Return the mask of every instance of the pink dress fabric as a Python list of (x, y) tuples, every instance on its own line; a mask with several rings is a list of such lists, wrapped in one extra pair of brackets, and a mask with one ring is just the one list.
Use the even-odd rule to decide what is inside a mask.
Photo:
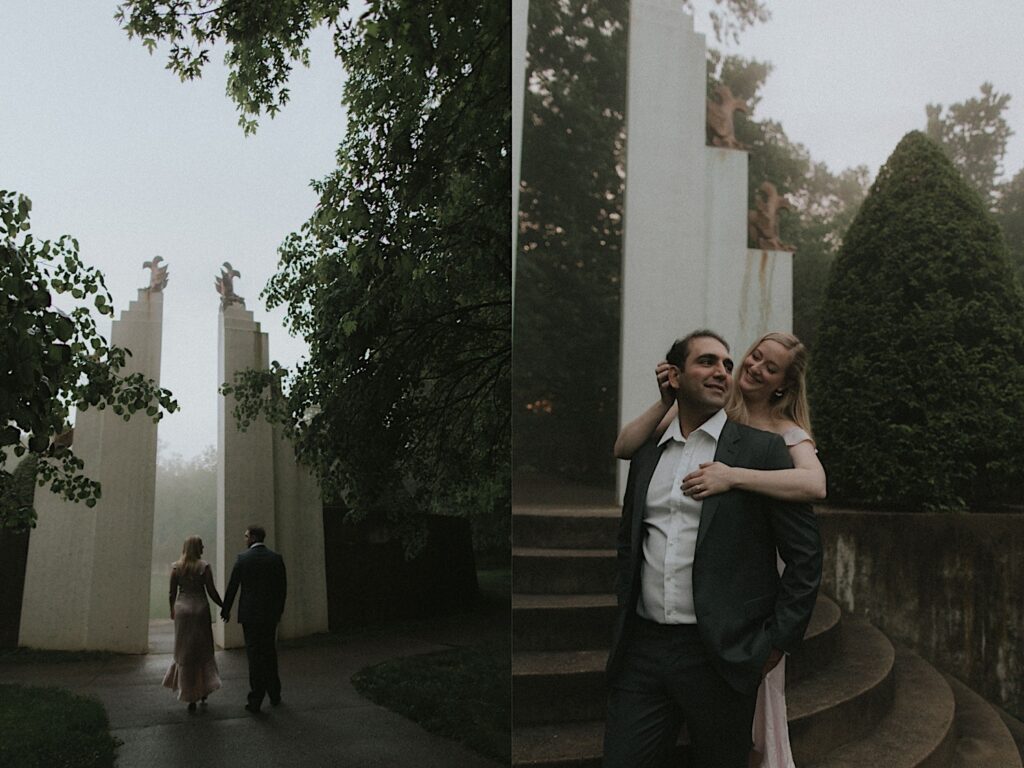
[(211, 614), (206, 594), (204, 573), (210, 566), (201, 560), (199, 572), (195, 574), (179, 574), (178, 579), (179, 590), (174, 603), (175, 615), (174, 624), (175, 632), (174, 659), (163, 680), (163, 686), (178, 692), (178, 701), (197, 702), (222, 686), (214, 656)]
[[(753, 727), (754, 751), (761, 754), (761, 763), (753, 763), (760, 768), (795, 768), (790, 746), (785, 695), (785, 656), (780, 662), (765, 678), (758, 690)], [(782, 437), (789, 448), (803, 441), (813, 441), (809, 434), (798, 426), (783, 432)], [(780, 574), (784, 565), (780, 559), (779, 564)]]

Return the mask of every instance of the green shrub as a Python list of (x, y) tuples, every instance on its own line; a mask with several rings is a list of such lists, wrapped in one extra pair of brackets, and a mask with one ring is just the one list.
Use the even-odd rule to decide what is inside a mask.
[(474, 751), (501, 761), (507, 760), (511, 750), (510, 732), (511, 712), (511, 669), (508, 648), (460, 648), (396, 659), (362, 669), (352, 677), (353, 687), (369, 699), (412, 720), (429, 732), (461, 742)]
[(0, 764), (6, 768), (108, 768), (114, 765), (115, 751), (120, 742), (109, 734), (107, 715), (102, 705), (94, 700), (75, 695), (59, 688), (39, 688), (0, 684)]
[(1020, 503), (1020, 467), (1024, 454), (1024, 301), (1013, 279), (1001, 234), (977, 195), (964, 181), (938, 147), (918, 131), (905, 136), (880, 172), (849, 231), (830, 275), (820, 334), (812, 361), (810, 392), (821, 456), (828, 472), (830, 500), (910, 511), (971, 508), (977, 510), (999, 503)]

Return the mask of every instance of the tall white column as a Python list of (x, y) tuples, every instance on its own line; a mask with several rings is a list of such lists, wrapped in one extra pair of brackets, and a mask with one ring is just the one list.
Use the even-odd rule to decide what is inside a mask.
[[(144, 653), (148, 646), (149, 592), (153, 529), (157, 427), (143, 412), (126, 421), (109, 409), (89, 409), (76, 415), (73, 451), (85, 462), (85, 475), (101, 483), (102, 495), (94, 508), (64, 501), (46, 489), (37, 489), (35, 503), (38, 516), (37, 528), (31, 532), (18, 644), (28, 647), (71, 650), (81, 649)], [(140, 290), (138, 297), (112, 324), (111, 343), (132, 350), (123, 373), (139, 372), (159, 383), (162, 328), (163, 292)]]
[[(693, 21), (673, 0), (633, 0), (630, 5), (624, 224), (619, 412), (621, 425), (636, 417), (658, 396), (652, 370), (675, 338), (705, 323), (706, 249), (707, 200), (703, 192), (707, 159), (705, 149), (705, 49), (703, 36), (693, 33)], [(624, 489), (627, 464), (619, 461), (619, 490)]]
[[(747, 151), (706, 146), (706, 49), (703, 36), (693, 32), (693, 21), (674, 0), (632, 0), (630, 13), (626, 183), (623, 262), (620, 391), (620, 426), (642, 413), (658, 395), (652, 370), (677, 337), (705, 326), (728, 340), (736, 364), (749, 344), (771, 330), (790, 331), (792, 324), (792, 253), (747, 249)], [(618, 493), (624, 490), (628, 464), (619, 462)]]
[(512, 47), (511, 51), (512, 134), (512, 216), (511, 224), (512, 238), (512, 295), (514, 308), (515, 283), (518, 227), (518, 207), (522, 152), (522, 141), (525, 93), (525, 75), (527, 63), (528, 13), (529, 0), (512, 0)]
[[(233, 413), (235, 397), (220, 398), (218, 416), (218, 582), (225, 590), (237, 554), (244, 549), (243, 535), (248, 525), (259, 524), (267, 531), (267, 545), (283, 555), (288, 575), (288, 592), (279, 635), (288, 639), (328, 630), (322, 499), (319, 486), (309, 470), (297, 462), (293, 446), (278, 427), (272, 427), (264, 418), (255, 419), (244, 432), (239, 429)], [(269, 367), (268, 337), (241, 304), (233, 303), (221, 311), (219, 342), (219, 382), (232, 382), (235, 372), (247, 369), (264, 370)], [(230, 624), (218, 623), (214, 638), (222, 648), (239, 647), (245, 643), (238, 620), (237, 595)]]
[(323, 504), (319, 485), (310, 470), (297, 462), (293, 445), (282, 433), (281, 428), (274, 426), (274, 464), (276, 547), (284, 558), (288, 575), (288, 593), (279, 633), (281, 638), (294, 638), (328, 630), (326, 578), (324, 549)]
[[(268, 546), (275, 549), (273, 433), (265, 419), (255, 419), (243, 433), (239, 428), (232, 412), (236, 401), (234, 396), (218, 398), (217, 536), (217, 583), (224, 591), (238, 553), (245, 549), (244, 533), (249, 525), (258, 524), (266, 529)], [(267, 334), (262, 332), (252, 313), (239, 304), (231, 304), (221, 310), (218, 339), (218, 384), (234, 381), (234, 373), (249, 368), (261, 370), (269, 367)], [(230, 623), (215, 622), (215, 640), (220, 647), (231, 648), (244, 646), (241, 626), (238, 622), (238, 598), (236, 594)]]

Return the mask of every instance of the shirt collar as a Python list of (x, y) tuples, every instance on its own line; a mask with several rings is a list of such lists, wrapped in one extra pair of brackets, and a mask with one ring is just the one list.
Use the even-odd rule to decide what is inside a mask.
[(249, 546), (250, 549), (257, 547), (264, 547), (266, 546), (264, 542), (255, 542)]
[[(715, 414), (708, 419), (694, 431), (700, 431), (705, 433), (717, 443), (720, 437), (721, 432), (727, 419), (724, 409), (719, 409)], [(685, 443), (685, 438), (683, 438), (678, 418), (671, 422), (659, 441), (658, 445), (660, 447), (670, 440), (674, 440)]]

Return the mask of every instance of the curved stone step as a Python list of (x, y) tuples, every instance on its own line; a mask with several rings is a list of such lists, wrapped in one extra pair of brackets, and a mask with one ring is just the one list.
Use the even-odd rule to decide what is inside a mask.
[[(882, 715), (891, 698), (893, 653), (892, 645), (877, 629), (863, 622), (854, 622), (843, 633), (842, 653), (833, 661), (788, 688), (787, 700), (795, 751), (803, 761), (817, 758), (829, 750), (866, 732)], [(517, 726), (599, 719), (603, 716), (607, 691), (604, 669), (607, 658), (607, 649), (514, 652), (512, 665), (513, 721)]]
[(616, 572), (616, 553), (614, 549), (566, 549), (513, 547), (513, 592), (520, 594), (606, 594), (613, 591)]
[(869, 732), (881, 719), (892, 701), (894, 686), (893, 670), (895, 653), (892, 645), (880, 631), (862, 620), (846, 616), (841, 624), (841, 650), (834, 660), (787, 688), (787, 707), (791, 743), (796, 764), (802, 766), (819, 759), (832, 750)]
[(512, 626), (513, 648), (517, 651), (546, 651), (600, 649), (609, 647), (617, 606), (615, 597), (609, 594), (587, 595), (528, 595), (512, 594)]
[[(608, 649), (617, 608), (615, 595), (512, 594), (513, 625), (513, 648), (518, 651), (546, 651)], [(824, 595), (819, 595), (801, 647), (787, 661), (787, 682), (791, 685), (833, 659), (839, 650), (841, 615), (838, 605)]]
[(883, 718), (864, 736), (839, 747), (816, 762), (807, 764), (807, 768), (862, 768), (866, 766), (884, 766), (888, 768), (949, 768), (955, 748), (955, 731), (953, 727), (955, 708), (953, 692), (940, 674), (920, 657), (903, 649), (897, 649), (894, 673), (894, 693), (892, 705)]
[(593, 721), (552, 725), (543, 725), (514, 728), (512, 736), (512, 765), (516, 768), (601, 768), (603, 749), (604, 719)]
[(514, 506), (512, 512), (512, 534), (515, 547), (550, 547), (572, 549), (605, 549), (615, 546), (621, 509), (617, 507), (584, 508), (543, 506), (530, 507)]
[(812, 616), (807, 628), (802, 645), (786, 659), (786, 674), (787, 686), (791, 687), (832, 661), (840, 653), (842, 613), (838, 605), (828, 597), (819, 593)]
[(955, 728), (957, 737), (954, 757), (950, 768), (989, 768), (996, 765), (1002, 768), (1022, 768), (1022, 762), (1015, 742), (1009, 730), (995, 709), (983, 698), (951, 675), (943, 674), (952, 691), (955, 701)]
[(605, 650), (588, 650), (584, 651), (532, 652), (513, 653), (512, 672), (513, 722), (515, 726), (586, 721), (599, 719), (604, 716), (607, 691), (605, 683), (605, 666), (609, 652)]

